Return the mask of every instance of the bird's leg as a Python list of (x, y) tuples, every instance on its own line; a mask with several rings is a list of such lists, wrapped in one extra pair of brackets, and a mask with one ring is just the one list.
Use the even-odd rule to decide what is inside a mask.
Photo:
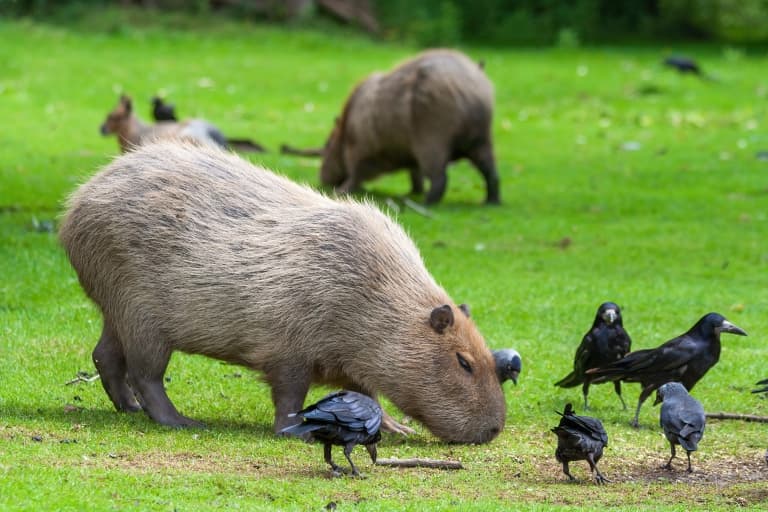
[(692, 468), (691, 463), (690, 451), (686, 450), (688, 462), (688, 466), (687, 471), (688, 473), (692, 473), (693, 472)]
[(342, 468), (333, 462), (331, 455), (331, 451), (332, 445), (329, 443), (325, 443), (324, 448), (324, 456), (325, 460), (331, 467), (333, 476), (340, 476), (343, 472)]
[(653, 386), (644, 387), (638, 399), (638, 403), (636, 411), (635, 416), (631, 424), (634, 428), (639, 428), (639, 416), (641, 407), (645, 400), (649, 397), (653, 390)]
[(589, 453), (587, 456), (587, 461), (593, 474), (596, 484), (602, 484), (607, 483), (610, 481), (604, 477), (598, 469), (594, 460), (593, 454)]
[(614, 381), (614, 385), (615, 391), (619, 398), (622, 404), (624, 410), (626, 410), (627, 406), (622, 396), (621, 391), (621, 380), (616, 380), (618, 381)]
[(351, 453), (355, 445), (351, 443), (344, 445), (344, 454), (352, 469), (352, 475), (357, 477), (361, 476), (358, 470), (354, 464), (351, 458)]
[(570, 481), (574, 481), (576, 480), (570, 472), (569, 469), (569, 463), (568, 461), (564, 461), (563, 463), (562, 461), (563, 469), (563, 473), (568, 476), (568, 477)]
[(663, 466), (665, 469), (672, 470), (672, 466), (671, 463), (674, 458), (675, 458), (676, 454), (675, 446), (674, 444), (670, 442), (671, 450), (671, 456), (665, 466)]
[(583, 385), (582, 389), (584, 398), (584, 408), (585, 410), (589, 410), (588, 401), (588, 394), (589, 386), (590, 384), (588, 380), (586, 380)]

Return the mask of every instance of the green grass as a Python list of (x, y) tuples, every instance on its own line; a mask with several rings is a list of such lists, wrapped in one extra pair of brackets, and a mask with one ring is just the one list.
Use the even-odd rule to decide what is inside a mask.
[[(65, 195), (118, 152), (116, 141), (98, 136), (98, 126), (121, 90), (131, 94), (146, 120), (150, 95), (164, 90), (183, 116), (203, 116), (216, 122), (227, 134), (252, 137), (274, 151), (251, 159), (301, 182), (317, 184), (317, 161), (278, 155), (281, 142), (307, 146), (322, 144), (352, 84), (373, 70), (389, 68), (418, 49), (377, 43), (345, 32), (302, 28), (283, 29), (221, 21), (160, 17), (145, 28), (121, 22), (137, 14), (98, 10), (85, 20), (64, 24), (0, 20), (0, 103), (3, 113), (0, 142), (0, 510), (86, 510), (319, 509), (334, 500), (341, 510), (451, 510), (546, 509), (552, 507), (690, 510), (766, 506), (768, 470), (761, 461), (768, 444), (766, 425), (711, 421), (690, 477), (660, 470), (669, 449), (658, 428), (658, 409), (645, 404), (637, 432), (628, 426), (631, 412), (622, 410), (609, 385), (591, 389), (592, 414), (603, 419), (612, 441), (600, 465), (612, 485), (566, 484), (553, 455), (555, 413), (568, 400), (581, 407), (580, 389), (560, 390), (551, 384), (569, 371), (574, 351), (601, 301), (614, 300), (624, 307), (625, 324), (637, 348), (653, 347), (685, 330), (707, 311), (718, 311), (749, 332), (749, 338), (724, 336), (722, 359), (693, 391), (709, 410), (768, 415), (768, 403), (747, 392), (756, 380), (768, 377), (768, 164), (755, 158), (756, 151), (768, 148), (768, 55), (714, 47), (608, 47), (565, 50), (463, 48), (483, 61), (496, 87), (495, 142), (505, 204), (495, 209), (480, 205), (485, 192), (480, 174), (463, 162), (451, 168), (447, 195), (429, 219), (406, 210), (397, 217), (417, 242), (431, 272), (457, 301), (471, 304), (474, 317), (491, 347), (515, 346), (524, 356), (520, 386), (507, 386), (508, 416), (505, 431), (488, 446), (443, 445), (417, 424), (418, 434), (407, 439), (386, 435), (378, 450), (381, 457), (459, 458), (467, 469), (458, 472), (370, 467), (361, 448), (353, 453), (368, 479), (329, 479), (320, 447), (272, 437), (272, 410), (267, 386), (246, 370), (201, 357), (175, 355), (168, 370), (170, 395), (181, 411), (210, 425), (204, 431), (174, 431), (156, 426), (142, 415), (117, 415), (98, 383), (64, 386), (80, 370), (93, 370), (90, 354), (100, 329), (100, 316), (84, 296), (54, 234), (34, 230), (34, 223), (57, 218)], [(696, 54), (718, 82), (676, 75), (657, 64), (671, 50)], [(409, 180), (403, 172), (366, 185), (378, 200), (407, 193)], [(627, 402), (634, 405), (638, 386), (625, 385)], [(586, 477), (586, 464), (574, 464), (575, 475)], [(640, 143), (636, 152), (621, 149), (628, 142)], [(328, 390), (312, 389), (310, 401)]]

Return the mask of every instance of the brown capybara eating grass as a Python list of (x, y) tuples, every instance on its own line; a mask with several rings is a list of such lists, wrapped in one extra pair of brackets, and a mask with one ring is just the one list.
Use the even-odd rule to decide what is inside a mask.
[[(207, 356), (261, 371), (272, 390), (277, 431), (297, 422), (288, 415), (300, 411), (311, 383), (328, 384), (373, 395), (382, 394), (445, 441), (481, 444), (494, 438), (505, 425), (505, 404), (492, 355), (465, 308), (457, 306), (427, 271), (415, 245), (398, 225), (372, 205), (348, 200), (334, 200), (214, 147), (179, 141), (161, 141), (140, 147), (114, 160), (71, 195), (59, 236), (86, 294), (97, 304), (103, 315), (103, 330), (92, 356), (106, 391), (118, 411), (143, 411), (160, 424), (179, 426), (196, 424), (176, 410), (163, 387), (163, 376), (172, 353), (177, 350)], [(387, 416), (382, 427), (392, 432), (408, 430)]]

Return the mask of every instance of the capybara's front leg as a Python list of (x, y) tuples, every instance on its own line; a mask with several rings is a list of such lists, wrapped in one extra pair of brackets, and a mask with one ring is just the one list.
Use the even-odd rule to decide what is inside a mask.
[(301, 410), (311, 382), (311, 373), (304, 368), (288, 365), (279, 365), (266, 372), (266, 379), (272, 389), (272, 398), (275, 409), (274, 431), (279, 434), (282, 429), (302, 422), (299, 418), (288, 416)]
[(101, 336), (92, 354), (93, 361), (98, 371), (104, 389), (118, 411), (133, 412), (141, 411), (141, 407), (126, 381), (126, 362), (122, 347), (116, 334), (110, 323), (105, 319)]

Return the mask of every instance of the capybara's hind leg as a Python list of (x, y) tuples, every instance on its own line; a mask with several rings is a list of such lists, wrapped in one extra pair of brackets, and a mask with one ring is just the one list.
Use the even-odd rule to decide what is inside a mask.
[[(447, 185), (447, 178), (446, 169), (448, 161), (447, 156), (427, 150), (424, 150), (416, 156), (422, 176), (426, 176), (430, 181), (430, 187), (426, 195), (425, 200), (425, 204), (434, 204), (439, 202), (442, 198), (445, 192)], [(436, 146), (433, 144), (425, 144), (425, 148), (429, 149)]]
[(163, 382), (163, 378), (171, 353), (170, 349), (156, 343), (149, 344), (152, 338), (142, 339), (143, 344), (137, 349), (135, 344), (128, 344), (125, 348), (127, 367), (128, 381), (145, 412), (155, 421), (163, 425), (175, 427), (200, 427), (201, 423), (181, 415), (167, 396)]
[(491, 204), (500, 204), (499, 189), (499, 179), (494, 158), (492, 144), (488, 141), (478, 146), (477, 146), (469, 153), (468, 157), (472, 163), (476, 166), (483, 176), (486, 182), (487, 192), (486, 203)]
[(116, 335), (109, 322), (105, 319), (101, 336), (92, 354), (93, 361), (98, 371), (104, 389), (118, 411), (135, 412), (142, 409), (126, 381), (126, 362), (122, 347)]

